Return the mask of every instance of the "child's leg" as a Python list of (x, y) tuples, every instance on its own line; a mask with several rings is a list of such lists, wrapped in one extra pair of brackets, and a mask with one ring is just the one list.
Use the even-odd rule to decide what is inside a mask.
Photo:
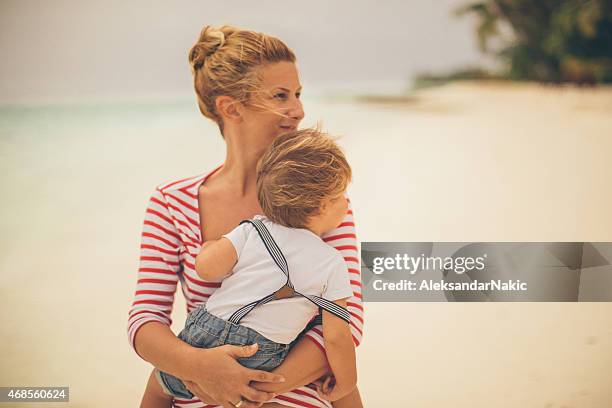
[(172, 397), (164, 392), (157, 380), (154, 374), (154, 371), (152, 371), (147, 384), (141, 403), (140, 408), (172, 408)]
[(359, 391), (357, 387), (351, 392), (351, 393), (344, 397), (332, 403), (334, 408), (364, 408), (360, 396)]

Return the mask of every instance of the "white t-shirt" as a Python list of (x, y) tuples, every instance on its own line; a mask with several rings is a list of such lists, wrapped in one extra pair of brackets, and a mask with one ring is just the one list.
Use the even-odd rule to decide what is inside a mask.
[[(306, 229), (289, 228), (275, 223), (263, 216), (256, 216), (267, 228), (286, 258), (289, 269), (289, 274), (295, 290), (301, 293), (319, 296), (331, 301), (351, 297), (353, 293), (350, 285), (347, 267), (342, 255), (334, 248), (328, 245), (318, 236)], [(220, 287), (211, 295), (206, 304), (207, 311), (220, 318), (228, 320), (233, 313), (245, 305), (274, 293), (285, 284), (286, 278), (269, 253), (255, 228), (249, 222), (240, 225), (224, 236), (232, 242), (238, 256), (238, 260), (231, 274), (224, 279)], [(293, 341), (318, 312), (318, 306), (301, 296), (276, 300), (256, 307), (241, 320), (240, 324), (255, 330), (265, 337), (278, 343), (287, 344)]]

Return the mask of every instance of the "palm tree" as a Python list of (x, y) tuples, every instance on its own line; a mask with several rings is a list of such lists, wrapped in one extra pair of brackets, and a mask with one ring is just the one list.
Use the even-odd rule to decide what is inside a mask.
[[(612, 82), (612, 2), (605, 0), (484, 0), (467, 4), (456, 11), (458, 15), (472, 14), (478, 17), (477, 36), (481, 51), (499, 56), (507, 63), (507, 76), (513, 79), (522, 79), (555, 82), (567, 81), (583, 83)], [(502, 45), (494, 49), (490, 44), (492, 39), (497, 39)], [(504, 35), (508, 31), (510, 36)]]

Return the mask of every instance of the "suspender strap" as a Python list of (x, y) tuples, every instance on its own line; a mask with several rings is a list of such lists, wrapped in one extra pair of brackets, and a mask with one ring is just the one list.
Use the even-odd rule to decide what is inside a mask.
[(261, 220), (255, 219), (253, 220), (245, 220), (240, 223), (240, 225), (244, 223), (249, 223), (254, 226), (263, 242), (267, 250), (277, 265), (286, 276), (287, 278), (287, 286), (292, 288), (293, 286), (290, 281), (288, 265), (283, 253), (282, 252), (271, 235), (269, 231), (265, 226)]
[(269, 302), (272, 300), (295, 296), (295, 295), (302, 296), (321, 308), (348, 322), (350, 321), (350, 314), (346, 309), (326, 299), (312, 295), (305, 295), (297, 291), (295, 291), (289, 277), (289, 271), (287, 262), (282, 252), (261, 220), (245, 220), (240, 223), (250, 223), (255, 227), (267, 250), (281, 271), (286, 275), (287, 279), (286, 284), (274, 293), (242, 307), (231, 316), (229, 320), (231, 323), (238, 324), (243, 317), (256, 307)]
[(350, 315), (348, 310), (338, 305), (333, 302), (318, 296), (310, 295), (306, 295), (296, 292), (297, 294), (302, 296), (309, 300), (320, 308), (325, 310), (344, 320), (348, 323), (350, 322)]
[(271, 301), (275, 299), (275, 293), (265, 297), (259, 300), (248, 304), (244, 306), (232, 314), (228, 320), (230, 322), (234, 324), (239, 324), (240, 320), (256, 307), (262, 305)]

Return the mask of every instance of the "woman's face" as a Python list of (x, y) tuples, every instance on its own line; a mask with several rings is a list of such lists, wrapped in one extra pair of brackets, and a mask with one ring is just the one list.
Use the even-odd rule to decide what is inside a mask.
[(279, 135), (291, 131), (296, 130), (304, 115), (302, 104), (300, 100), (301, 86), (297, 69), (294, 63), (288, 62), (280, 62), (266, 65), (260, 68), (258, 74), (261, 80), (260, 88), (251, 98), (248, 105), (243, 113), (244, 122), (250, 135), (255, 136), (263, 142), (269, 143)]

